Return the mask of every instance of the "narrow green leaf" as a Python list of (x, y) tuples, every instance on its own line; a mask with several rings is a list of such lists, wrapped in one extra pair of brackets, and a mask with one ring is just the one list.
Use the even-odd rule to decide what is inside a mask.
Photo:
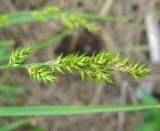
[(12, 131), (20, 127), (29, 123), (30, 121), (30, 119), (26, 118), (22, 119), (16, 121), (12, 123), (10, 123), (6, 125), (0, 127), (0, 131)]
[(104, 105), (98, 106), (99, 105), (95, 106), (41, 106), (23, 107), (0, 107), (0, 117), (23, 116), (43, 116), (60, 115), (74, 115), (87, 114), (94, 113), (111, 112), (119, 112), (130, 111), (147, 110), (151, 109), (160, 108), (160, 104), (155, 104), (151, 105), (116, 105), (108, 106)]
[(68, 34), (72, 31), (70, 30), (66, 30), (62, 32), (57, 34), (57, 35), (54, 36), (42, 41), (37, 43), (32, 46), (32, 48), (33, 50), (37, 50), (41, 49), (50, 45), (53, 45), (63, 39), (68, 35), (70, 35)]

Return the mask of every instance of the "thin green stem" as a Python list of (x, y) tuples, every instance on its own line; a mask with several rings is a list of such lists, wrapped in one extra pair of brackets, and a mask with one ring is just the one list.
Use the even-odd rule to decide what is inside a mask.
[(111, 112), (117, 112), (132, 111), (145, 110), (154, 109), (158, 109), (160, 108), (160, 104), (153, 104), (151, 105), (118, 105), (108, 106), (104, 105), (98, 106), (99, 105), (95, 106), (43, 106), (19, 107), (0, 107), (0, 117), (23, 116), (44, 116), (59, 115), (57, 116), (64, 115), (74, 115), (87, 114), (94, 113)]
[(34, 52), (33, 53), (38, 50), (46, 47), (47, 46), (56, 44), (58, 42), (63, 39), (73, 31), (70, 29), (68, 29), (64, 31), (55, 35), (54, 36), (42, 41), (35, 44), (30, 48), (32, 48)]
[[(142, 25), (136, 24), (128, 21), (124, 19), (120, 18), (116, 16), (103, 16), (93, 13), (88, 13), (84, 12), (82, 13), (81, 13), (83, 17), (89, 20), (100, 20), (107, 21), (111, 22), (118, 23), (129, 26), (130, 27), (134, 27), (136, 29), (144, 30), (144, 31), (146, 30), (144, 26)], [(5, 15), (9, 17), (9, 21), (8, 19), (4, 24), (5, 25), (0, 26), (0, 28), (12, 25), (24, 23), (29, 22), (34, 22), (38, 21), (33, 15), (33, 11), (22, 11), (24, 12), (19, 12), (8, 14)], [(54, 20), (58, 18), (61, 14), (62, 13), (58, 14), (60, 13), (57, 14), (45, 15), (45, 18), (48, 20)], [(75, 14), (75, 12), (65, 12), (67, 13), (62, 12), (66, 15), (69, 16), (73, 14)], [(43, 11), (39, 11), (40, 13)]]
[(11, 65), (11, 64), (0, 66), (0, 70), (7, 70), (12, 69), (23, 68), (27, 68), (31, 66), (56, 66), (54, 67), (58, 66), (58, 64), (52, 63), (32, 63), (30, 64), (23, 64), (16, 66)]

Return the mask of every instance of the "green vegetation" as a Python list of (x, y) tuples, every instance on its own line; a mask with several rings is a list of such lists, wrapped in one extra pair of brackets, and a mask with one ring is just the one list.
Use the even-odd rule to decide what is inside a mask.
[[(118, 23), (126, 25), (129, 27), (133, 27), (144, 31), (146, 30), (144, 26), (142, 25), (138, 25), (134, 23), (132, 23), (126, 20), (119, 18), (115, 16), (103, 16), (92, 13), (82, 12), (84, 13), (72, 12), (64, 12), (59, 9), (60, 8), (54, 7), (49, 7), (39, 11), (28, 11), (12, 13), (10, 14), (0, 15), (0, 28), (3, 28), (7, 26), (24, 23), (29, 22), (46, 22), (50, 20), (58, 20), (62, 22), (65, 25), (70, 28), (76, 27), (85, 26), (90, 30), (96, 29), (100, 27), (99, 26), (93, 23), (88, 23), (87, 20), (95, 20), (108, 21), (114, 23)], [(74, 25), (73, 23), (74, 21)]]
[[(17, 68), (23, 68), (27, 69), (31, 77), (39, 81), (44, 83), (53, 82), (58, 79), (56, 75), (58, 73), (69, 73), (73, 74), (77, 72), (81, 74), (81, 78), (84, 79), (89, 78), (93, 80), (104, 83), (108, 83), (112, 82), (111, 76), (112, 72), (116, 70), (120, 71), (125, 72), (132, 76), (137, 80), (141, 77), (147, 76), (151, 71), (142, 64), (136, 63), (134, 64), (127, 59), (119, 56), (118, 54), (114, 54), (103, 51), (95, 53), (91, 56), (89, 56), (86, 54), (79, 54), (77, 53), (71, 54), (65, 57), (59, 56), (57, 60), (53, 62), (37, 63), (25, 64), (26, 61), (30, 54), (36, 50), (40, 49), (56, 42), (60, 40), (66, 36), (70, 31), (70, 30), (77, 29), (84, 27), (91, 31), (100, 28), (97, 24), (87, 21), (91, 19), (103, 20), (107, 20), (113, 22), (121, 21), (119, 22), (128, 26), (132, 26), (135, 24), (131, 24), (124, 20), (119, 19), (114, 17), (107, 17), (101, 16), (94, 14), (84, 13), (62, 12), (59, 8), (55, 7), (49, 7), (41, 11), (31, 11), (21, 12), (10, 14), (0, 15), (0, 27), (3, 28), (12, 25), (28, 22), (48, 22), (48, 20), (53, 20), (60, 21), (66, 27), (70, 29), (61, 33), (55, 38), (50, 38), (39, 43), (33, 46), (33, 50), (30, 48), (17, 49), (17, 50), (12, 52), (11, 56), (6, 52), (9, 48), (7, 43), (0, 52), (5, 57), (0, 60), (5, 61), (10, 57), (9, 63), (6, 65), (1, 65), (0, 70), (7, 70)], [(0, 107), (0, 117), (23, 116), (33, 116), (68, 115), (76, 115), (93, 113), (108, 112), (112, 112), (133, 111), (160, 108), (160, 106), (158, 103), (154, 104), (148, 104), (146, 103), (141, 105), (107, 106), (103, 105), (91, 106), (45, 106), (25, 107), (16, 106)], [(7, 128), (16, 127), (15, 125), (22, 125), (28, 122), (28, 119), (23, 121), (14, 123)], [(1, 83), (1, 88), (9, 89), (11, 88)], [(1, 89), (0, 91), (5, 95), (5, 90)], [(10, 90), (14, 94), (17, 90)], [(144, 26), (139, 26), (143, 30), (144, 30)], [(1, 47), (4, 44), (0, 44)]]
[(57, 80), (56, 73), (60, 73), (65, 74), (65, 72), (68, 72), (72, 74), (76, 71), (80, 73), (83, 80), (86, 78), (90, 78), (90, 79), (105, 83), (110, 83), (112, 82), (111, 75), (111, 71), (116, 70), (129, 73), (132, 77), (133, 76), (137, 81), (139, 77), (143, 77), (148, 75), (150, 72), (150, 70), (144, 67), (146, 66), (142, 65), (139, 65), (139, 63), (133, 64), (128, 61), (130, 60), (121, 57), (117, 54), (107, 53), (106, 51), (102, 51), (96, 54), (96, 53), (91, 56), (90, 57), (85, 54), (81, 55), (77, 53), (69, 55), (62, 59), (62, 55), (58, 57), (58, 58), (55, 63), (52, 62), (40, 63), (24, 64), (27, 58), (32, 52), (31, 48), (25, 48), (23, 49), (18, 49), (14, 52), (13, 52), (11, 56), (8, 64), (4, 66), (0, 66), (0, 70), (15, 68), (27, 68), (30, 75), (30, 76), (39, 81), (47, 84), (49, 82), (53, 82)]
[(0, 83), (0, 94), (1, 94), (6, 98), (9, 103), (9, 104), (14, 105), (16, 104), (17, 100), (17, 95), (22, 95), (25, 91), (24, 87), (20, 86), (16, 86), (10, 85), (4, 83)]
[(44, 106), (26, 107), (0, 107), (0, 115), (1, 117), (26, 116), (42, 116), (59, 115), (75, 115), (88, 114), (93, 113), (110, 112), (114, 112), (129, 111), (133, 111), (142, 110), (151, 109), (160, 108), (160, 105), (156, 104), (153, 104), (149, 105), (126, 105), (122, 106), (118, 105), (114, 106), (79, 106)]
[(16, 129), (29, 123), (30, 121), (30, 119), (28, 118), (23, 118), (25, 119), (21, 119), (16, 121), (12, 123), (10, 123), (6, 125), (0, 127), (0, 130), (3, 131), (12, 131)]
[(2, 61), (8, 60), (8, 59), (10, 55), (8, 52), (10, 51), (10, 48), (13, 43), (13, 41), (11, 40), (2, 40), (4, 41), (0, 41), (0, 54), (1, 58), (0, 56), (0, 62), (4, 62)]
[[(135, 129), (135, 131), (159, 131), (160, 129), (160, 123), (159, 125), (160, 117), (160, 111), (157, 109), (152, 109), (154, 110), (149, 110), (145, 111), (140, 115), (142, 115), (144, 119), (144, 123), (140, 125), (140, 126)], [(149, 93), (145, 91), (143, 91), (144, 95), (143, 93), (143, 104), (158, 104), (158, 100)]]
[(88, 22), (86, 18), (85, 19), (81, 13), (63, 12), (58, 8), (56, 7), (48, 7), (41, 11), (23, 12), (10, 14), (2, 15), (0, 17), (0, 27), (4, 27), (7, 26), (21, 23), (34, 21), (47, 22), (49, 20), (58, 20), (62, 22), (65, 26), (71, 29), (79, 28), (84, 27), (85, 27), (90, 31), (97, 29), (99, 29), (99, 26), (97, 24)]

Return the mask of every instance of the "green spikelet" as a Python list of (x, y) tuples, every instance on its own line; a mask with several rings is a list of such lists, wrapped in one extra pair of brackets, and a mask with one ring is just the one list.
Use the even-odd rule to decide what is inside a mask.
[(144, 66), (145, 65), (140, 66), (139, 64), (130, 64), (129, 59), (120, 57), (119, 54), (107, 53), (106, 51), (102, 51), (96, 54), (95, 53), (90, 57), (85, 54), (80, 55), (77, 53), (72, 54), (67, 56), (63, 58), (60, 55), (56, 63), (60, 66), (55, 67), (55, 71), (66, 73), (64, 72), (70, 72), (68, 73), (74, 74), (74, 72), (79, 72), (81, 75), (81, 77), (83, 80), (87, 78), (94, 80), (97, 80), (98, 82), (107, 83), (112, 83), (112, 79), (111, 77), (112, 71), (117, 70), (117, 71), (126, 72), (132, 76), (137, 80), (141, 77), (147, 76), (151, 71)]
[(48, 67), (38, 66), (30, 66), (28, 69), (30, 76), (30, 77), (34, 78), (34, 79), (39, 81), (40, 82), (48, 84), (46, 83), (50, 82), (53, 82), (57, 80), (57, 77), (56, 77), (54, 72), (48, 69)]
[(18, 66), (24, 63), (25, 61), (32, 52), (31, 48), (27, 48), (21, 49), (18, 48), (14, 53), (13, 51), (9, 61), (9, 64), (14, 66)]

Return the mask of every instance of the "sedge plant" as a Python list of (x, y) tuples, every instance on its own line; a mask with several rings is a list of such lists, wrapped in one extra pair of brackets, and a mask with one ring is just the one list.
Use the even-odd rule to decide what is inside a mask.
[[(77, 73), (81, 74), (81, 78), (84, 80), (88, 78), (103, 83), (112, 83), (112, 75), (111, 75), (114, 70), (128, 73), (129, 75), (133, 77), (137, 80), (141, 77), (147, 76), (151, 71), (143, 65), (138, 63), (134, 64), (130, 62), (128, 58), (123, 58), (118, 54), (110, 53), (103, 51), (96, 53), (96, 52), (91, 56), (84, 54), (74, 53), (64, 57), (61, 54), (54, 62), (48, 61), (50, 62), (38, 63), (32, 63), (26, 64), (27, 59), (32, 52), (32, 48), (24, 48), (22, 49), (18, 48), (17, 50), (13, 51), (10, 57), (8, 64), (0, 66), (0, 70), (5, 70), (17, 68), (22, 68), (27, 69), (30, 76), (34, 79), (38, 81), (46, 84), (55, 82), (58, 78), (56, 74), (60, 73), (64, 74), (69, 73), (73, 74), (77, 72)], [(132, 111), (141, 110), (147, 109), (160, 108), (159, 104), (148, 104), (144, 105), (140, 105), (110, 106), (54, 106), (47, 106), (25, 107), (0, 107), (0, 117), (17, 116), (35, 116), (39, 115), (43, 116), (52, 115), (71, 115), (91, 113), (106, 112)]]
[[(151, 71), (144, 65), (139, 63), (133, 63), (127, 58), (123, 58), (118, 54), (105, 52), (107, 51), (95, 52), (91, 57), (86, 54), (74, 53), (64, 57), (61, 55), (54, 61), (49, 61), (41, 63), (27, 63), (27, 58), (34, 52), (31, 50), (36, 48), (30, 48), (19, 48), (12, 52), (8, 64), (0, 66), (0, 70), (8, 70), (18, 68), (23, 68), (27, 70), (31, 78), (32, 78), (41, 83), (46, 83), (44, 84), (52, 83), (56, 82), (59, 73), (64, 74), (68, 73), (72, 74), (79, 73), (82, 79), (82, 80), (89, 79), (94, 80), (101, 83), (113, 83), (112, 76), (112, 71), (118, 71), (123, 72), (128, 74), (132, 77), (137, 80), (141, 77), (144, 77), (150, 74)], [(30, 106), (26, 106), (18, 107), (20, 106), (8, 107), (0, 107), (0, 117), (23, 116), (32, 116), (63, 115), (73, 115), (94, 113), (105, 112), (133, 111), (149, 109), (160, 108), (160, 104), (145, 104), (141, 105), (107, 106), (103, 105), (91, 106), (33, 106), (35, 107)], [(99, 26), (97, 24), (88, 22), (87, 17), (89, 18), (92, 15), (85, 15), (81, 13), (65, 12), (61, 11), (58, 7), (50, 7), (41, 11), (37, 11), (17, 13), (8, 15), (0, 15), (0, 27), (3, 27), (16, 24), (27, 22), (35, 21), (46, 22), (51, 19), (61, 21), (64, 25), (70, 29), (75, 29), (79, 28), (84, 27), (91, 31), (95, 29), (99, 29)]]
[[(116, 16), (108, 16), (110, 15), (104, 16), (93, 13), (83, 12), (84, 13), (72, 12), (61, 11), (61, 9), (57, 7), (53, 6), (49, 6), (51, 7), (47, 7), (42, 10), (28, 11), (15, 12), (13, 13), (0, 15), (0, 28), (3, 28), (7, 26), (24, 23), (31, 22), (38, 22), (36, 21), (46, 22), (50, 20), (60, 20), (65, 25), (66, 23), (70, 23), (65, 26), (69, 27), (73, 27), (72, 28), (78, 25), (84, 25), (89, 28), (97, 28), (97, 24), (96, 26), (93, 22), (92, 24), (87, 24), (86, 25), (86, 20), (97, 20), (110, 22), (115, 23), (119, 23), (125, 25), (129, 27), (135, 27), (132, 29), (141, 29), (142, 31), (146, 31), (144, 25), (137, 25), (136, 23), (132, 23), (125, 19), (120, 18)], [(75, 22), (76, 20), (76, 25), (72, 25), (73, 20)], [(81, 19), (78, 18), (80, 15)], [(79, 19), (77, 22), (77, 18)], [(79, 24), (77, 24), (78, 21)], [(82, 22), (81, 20), (82, 18)]]
[(64, 74), (69, 73), (73, 74), (77, 72), (81, 75), (82, 80), (84, 80), (87, 78), (98, 81), (98, 82), (107, 83), (112, 83), (112, 77), (111, 75), (114, 70), (128, 73), (129, 75), (134, 77), (138, 81), (139, 77), (143, 77), (147, 76), (150, 72), (150, 70), (143, 65), (141, 65), (137, 62), (136, 64), (131, 63), (128, 58), (124, 58), (122, 57), (118, 54), (113, 53), (109, 53), (105, 51), (100, 51), (102, 52), (94, 53), (91, 57), (86, 54), (73, 53), (65, 57), (62, 56), (64, 55), (60, 55), (55, 62), (50, 62), (52, 61), (41, 63), (37, 63), (25, 64), (26, 61), (29, 56), (32, 52), (32, 48), (26, 48), (20, 49), (18, 48), (17, 50), (12, 52), (8, 65), (0, 66), (0, 70), (16, 68), (25, 68), (27, 69), (30, 76), (31, 77), (40, 82), (45, 83), (54, 82), (58, 79), (56, 73), (60, 73)]

